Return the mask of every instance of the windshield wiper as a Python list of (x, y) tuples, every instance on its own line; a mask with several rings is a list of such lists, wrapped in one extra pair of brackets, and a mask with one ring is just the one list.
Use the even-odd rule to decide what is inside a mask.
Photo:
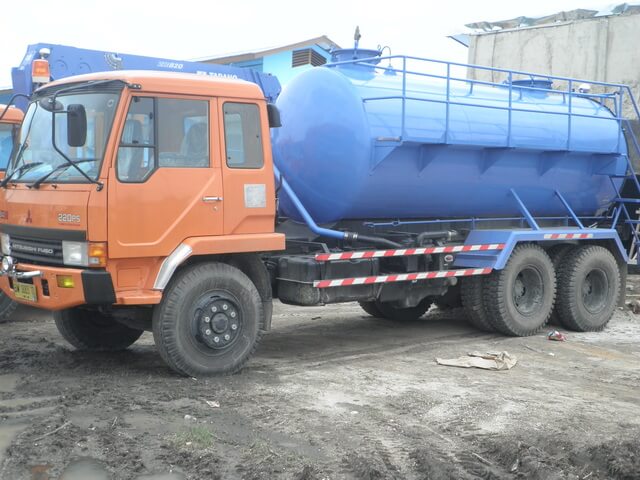
[(32, 168), (43, 164), (43, 162), (32, 162), (34, 163), (25, 164), (15, 169), (0, 183), (0, 187), (6, 187), (7, 183), (13, 178), (16, 173), (21, 174), (17, 178), (24, 173)]
[[(28, 185), (28, 188), (37, 188), (47, 179), (52, 175), (57, 172), (61, 173), (67, 168), (73, 165), (86, 177), (89, 178), (77, 165), (81, 163), (94, 162), (98, 159), (93, 159), (84, 159), (75, 161), (69, 160), (67, 161), (71, 163), (60, 164), (50, 171), (38, 179), (32, 184)], [(90, 179), (93, 183), (94, 181)]]

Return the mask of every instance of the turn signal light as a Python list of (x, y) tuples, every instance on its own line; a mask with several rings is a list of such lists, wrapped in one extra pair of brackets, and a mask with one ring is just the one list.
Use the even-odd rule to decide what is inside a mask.
[(68, 275), (56, 275), (56, 278), (58, 287), (63, 288), (74, 288), (74, 285), (75, 286), (73, 277)]
[(90, 242), (88, 246), (88, 263), (90, 267), (106, 267), (107, 261), (107, 244), (102, 242), (98, 243), (94, 242)]
[(50, 81), (50, 67), (49, 62), (45, 59), (35, 59), (32, 63), (32, 83), (46, 83)]

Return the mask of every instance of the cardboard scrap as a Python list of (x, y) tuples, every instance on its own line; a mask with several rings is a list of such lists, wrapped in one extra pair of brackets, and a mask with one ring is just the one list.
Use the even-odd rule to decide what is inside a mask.
[(508, 370), (514, 367), (517, 362), (517, 357), (505, 351), (500, 352), (489, 352), (485, 353), (471, 352), (465, 356), (449, 359), (436, 358), (436, 362), (441, 365), (466, 368), (477, 368), (491, 370)]

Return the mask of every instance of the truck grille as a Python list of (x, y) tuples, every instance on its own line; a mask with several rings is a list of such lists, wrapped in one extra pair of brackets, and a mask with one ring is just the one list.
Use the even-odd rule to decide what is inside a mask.
[(20, 262), (48, 265), (63, 265), (62, 240), (36, 239), (23, 236), (16, 236), (10, 235), (11, 254), (13, 258)]

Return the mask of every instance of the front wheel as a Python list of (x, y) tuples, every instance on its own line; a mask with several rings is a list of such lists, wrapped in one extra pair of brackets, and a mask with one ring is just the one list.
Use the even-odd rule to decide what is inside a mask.
[(17, 303), (4, 293), (5, 292), (0, 291), (0, 323), (4, 323), (7, 322), (17, 307)]
[(577, 248), (561, 262), (558, 274), (558, 288), (557, 311), (560, 322), (567, 328), (577, 331), (598, 331), (603, 329), (613, 316), (620, 292), (620, 273), (616, 260), (608, 250), (600, 246), (591, 245)]
[(73, 308), (53, 313), (55, 324), (63, 338), (78, 350), (99, 351), (116, 351), (125, 349), (137, 341), (144, 331), (132, 328), (118, 322), (110, 315), (97, 311), (78, 308)]
[(263, 306), (257, 289), (248, 277), (238, 269), (226, 264), (210, 262), (190, 266), (180, 272), (165, 291), (161, 303), (155, 308), (153, 316), (153, 334), (158, 351), (170, 368), (182, 375), (191, 376), (231, 374), (239, 370), (251, 356), (260, 339), (263, 314)]

